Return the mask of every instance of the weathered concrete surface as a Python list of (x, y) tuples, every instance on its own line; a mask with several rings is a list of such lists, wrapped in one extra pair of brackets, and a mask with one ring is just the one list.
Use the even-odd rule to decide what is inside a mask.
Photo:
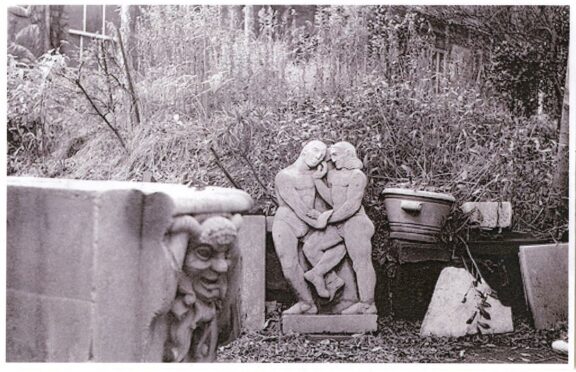
[[(93, 319), (92, 287), (94, 268), (94, 210), (95, 194), (90, 192), (79, 192), (71, 190), (49, 190), (33, 188), (14, 188), (9, 186), (7, 204), (7, 361), (85, 361), (89, 359), (90, 331)], [(62, 339), (65, 333), (75, 331), (79, 334), (67, 343)], [(72, 351), (70, 341), (75, 345)]]
[(248, 330), (260, 330), (264, 328), (265, 304), (265, 284), (266, 232), (266, 217), (262, 216), (244, 216), (241, 228), (238, 234), (237, 243), (241, 252), (242, 268), (243, 273), (242, 278), (241, 294), (242, 302), (241, 311), (243, 319), (242, 324), (242, 328)]
[(371, 332), (377, 330), (377, 314), (362, 314), (360, 315), (282, 315), (282, 329), (283, 333), (293, 333), (306, 334), (311, 333), (316, 334), (320, 334), (324, 333), (329, 334), (353, 334)]
[[(155, 185), (146, 192), (138, 188), (138, 184), (111, 182), (108, 189), (106, 182), (34, 179), (21, 179), (9, 177), (7, 204), (7, 360), (24, 362), (37, 361), (62, 362), (102, 361), (117, 362), (161, 361), (167, 333), (166, 318), (176, 291), (176, 275), (163, 239), (177, 209), (169, 192), (163, 193), (161, 185)], [(231, 212), (221, 199), (215, 206), (214, 213)], [(187, 203), (179, 209), (194, 210), (194, 203)], [(200, 211), (205, 211), (207, 207), (203, 201), (198, 207)], [(178, 198), (185, 198), (181, 189)]]
[[(490, 289), (485, 283), (481, 283), (475, 288), (473, 284), (474, 278), (464, 269), (450, 267), (443, 269), (437, 282), (433, 296), (421, 327), (420, 336), (440, 336), (459, 337), (480, 332), (486, 334), (513, 332), (513, 326), (511, 308), (503, 306), (498, 300), (490, 296), (486, 296), (489, 306), (483, 309), (489, 314), (490, 320), (482, 316), (480, 310), (482, 299), (478, 291), (486, 294), (490, 293)], [(481, 326), (486, 324), (486, 328)]]
[(519, 252), (519, 259), (526, 297), (534, 319), (534, 324), (537, 329), (553, 328), (560, 321), (566, 321), (568, 316), (568, 243), (560, 244), (521, 246)]
[(8, 288), (31, 293), (90, 301), (91, 297), (93, 265), (94, 260), (92, 246), (94, 239), (93, 219), (94, 215), (94, 194), (89, 192), (24, 188), (14, 189), (9, 186), (7, 202), (7, 282)]
[(470, 222), (477, 223), (479, 228), (507, 228), (511, 226), (512, 222), (512, 207), (510, 202), (466, 202), (461, 206), (461, 210), (465, 213), (468, 213), (472, 212), (470, 216)]
[(49, 361), (58, 362), (83, 362), (89, 360), (90, 356), (92, 313), (92, 303), (88, 301), (50, 295), (44, 295), (9, 289), (7, 293), (6, 317), (7, 344), (6, 355), (7, 362), (16, 362), (20, 361), (35, 362)]
[[(43, 351), (33, 358), (51, 362), (82, 361), (140, 361), (150, 356), (149, 352), (145, 353), (145, 346), (151, 340), (145, 333), (154, 315), (162, 310), (157, 300), (176, 292), (175, 276), (170, 268), (158, 241), (151, 245), (143, 240), (143, 211), (146, 204), (145, 195), (139, 190), (101, 191), (23, 187), (8, 187), (8, 290), (16, 294), (8, 306), (11, 310), (7, 317), (9, 350), (28, 350), (33, 354), (36, 347)], [(156, 206), (155, 226), (162, 226), (157, 216), (164, 217), (163, 227), (170, 226), (173, 206), (167, 197), (164, 201), (165, 213), (158, 213), (163, 209)], [(23, 353), (7, 354), (8, 360), (29, 361)], [(164, 284), (163, 289), (150, 296), (146, 294)], [(152, 358), (160, 362), (162, 353)], [(173, 282), (171, 294), (167, 280)], [(163, 233), (156, 230), (157, 235), (162, 239)], [(20, 336), (37, 334), (31, 338)], [(38, 329), (48, 330), (38, 333)]]

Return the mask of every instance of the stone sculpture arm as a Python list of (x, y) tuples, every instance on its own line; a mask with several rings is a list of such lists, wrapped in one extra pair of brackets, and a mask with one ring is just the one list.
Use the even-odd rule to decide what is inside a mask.
[(331, 192), (330, 190), (323, 180), (314, 178), (314, 182), (316, 189), (321, 197), (324, 201), (331, 206), (333, 206), (333, 201), (331, 196)]
[(294, 212), (301, 220), (310, 226), (317, 229), (321, 229), (325, 227), (328, 221), (319, 221), (307, 215), (310, 210), (302, 201), (300, 196), (293, 185), (291, 180), (279, 173), (276, 178), (276, 188), (278, 195)]
[(335, 223), (344, 221), (353, 216), (362, 207), (362, 200), (367, 183), (367, 177), (359, 170), (355, 170), (352, 174), (352, 178), (350, 181), (347, 192), (347, 200), (339, 207), (335, 209), (328, 222), (331, 223)]

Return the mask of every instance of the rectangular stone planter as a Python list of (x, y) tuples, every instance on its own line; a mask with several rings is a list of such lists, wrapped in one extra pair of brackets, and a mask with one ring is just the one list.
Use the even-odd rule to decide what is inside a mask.
[[(172, 185), (103, 181), (82, 181), (8, 177), (7, 210), (7, 278), (6, 359), (10, 362), (44, 361), (49, 362), (123, 362), (162, 361), (167, 326), (161, 312), (170, 308), (176, 286), (176, 278), (162, 243), (175, 215), (213, 213), (217, 214), (243, 212), (251, 207), (251, 198), (242, 191), (217, 188), (194, 190), (181, 185)], [(240, 277), (240, 273), (232, 270), (228, 275)]]

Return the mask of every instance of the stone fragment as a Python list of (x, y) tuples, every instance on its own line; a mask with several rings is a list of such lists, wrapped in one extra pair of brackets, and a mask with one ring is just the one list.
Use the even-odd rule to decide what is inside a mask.
[(282, 315), (282, 329), (283, 333), (316, 334), (354, 334), (370, 332), (377, 330), (377, 314), (345, 315), (334, 315)]
[[(420, 336), (435, 336), (458, 337), (479, 332), (483, 334), (504, 333), (513, 331), (511, 308), (503, 306), (497, 299), (489, 295), (492, 291), (487, 284), (483, 283), (474, 286), (474, 277), (464, 269), (449, 267), (442, 270), (437, 282), (434, 293), (420, 330)], [(489, 305), (482, 306), (483, 300), (482, 296)]]
[(534, 324), (537, 329), (544, 329), (553, 328), (558, 321), (567, 321), (568, 311), (568, 243), (543, 245), (519, 246), (519, 259), (526, 297), (534, 320)]
[(242, 325), (243, 329), (253, 331), (260, 330), (264, 328), (265, 305), (265, 275), (266, 239), (266, 217), (262, 216), (244, 216), (243, 221), (238, 236), (238, 244), (242, 258), (242, 284), (241, 288), (242, 300)]
[(465, 213), (471, 213), (470, 220), (471, 223), (477, 223), (480, 228), (485, 228), (489, 229), (498, 228), (507, 228), (511, 226), (512, 222), (512, 207), (510, 202), (466, 202), (461, 206), (461, 210)]

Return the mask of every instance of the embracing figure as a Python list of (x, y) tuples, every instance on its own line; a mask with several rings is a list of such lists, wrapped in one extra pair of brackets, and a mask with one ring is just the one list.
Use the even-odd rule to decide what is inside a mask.
[[(286, 314), (314, 314), (318, 311), (306, 282), (313, 284), (319, 297), (332, 299), (336, 291), (346, 284), (333, 270), (347, 254), (352, 263), (356, 279), (359, 301), (343, 310), (341, 314), (376, 314), (374, 302), (375, 274), (371, 260), (371, 238), (374, 233), (374, 227), (361, 204), (368, 179), (361, 170), (362, 162), (358, 159), (354, 146), (347, 142), (339, 142), (329, 148), (330, 166), (325, 162), (327, 147), (320, 141), (312, 141), (305, 146), (295, 163), (279, 172), (276, 178), (276, 190), (280, 205), (275, 218), (273, 228), (273, 239), (285, 276), (295, 291), (298, 301), (294, 306), (284, 312)], [(303, 253), (313, 268), (305, 272), (299, 261), (298, 247), (301, 240), (303, 244)], [(322, 200), (332, 209), (322, 211)]]

